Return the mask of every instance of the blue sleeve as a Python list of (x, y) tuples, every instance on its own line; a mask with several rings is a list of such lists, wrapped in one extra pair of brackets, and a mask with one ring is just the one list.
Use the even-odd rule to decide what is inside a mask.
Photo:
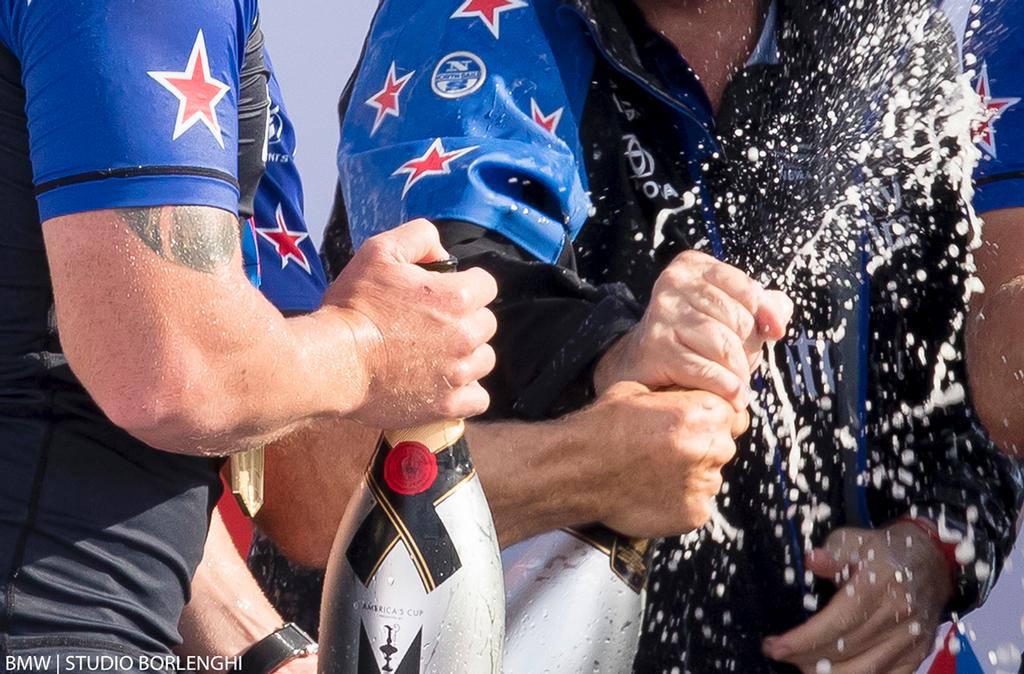
[(980, 11), (970, 17), (966, 32), (964, 46), (966, 66), (974, 72), (974, 86), (983, 102), (986, 118), (974, 135), (982, 154), (981, 162), (976, 173), (975, 209), (980, 213), (993, 210), (1024, 206), (1024, 86), (1024, 71), (1020, 65), (1024, 59), (1024, 45), (1014, 31), (1024, 22), (1024, 3), (1020, 0), (983, 0)]
[(266, 170), (257, 190), (252, 230), (258, 252), (260, 289), (268, 299), (283, 312), (310, 312), (319, 308), (322, 295), (326, 287), (326, 277), (314, 243), (308, 232), (304, 217), (302, 184), (295, 162), (296, 137), (293, 126), (287, 114), (279, 84), (272, 71), (269, 86), (271, 103)]
[(574, 237), (587, 217), (589, 204), (577, 124), (593, 70), (592, 52), (580, 42), (585, 38), (577, 17), (557, 14), (554, 0), (455, 3), (441, 12), (437, 4), (412, 0), (386, 0), (378, 11), (344, 116), (339, 157), (340, 179), (355, 247), (369, 237), (415, 217), (469, 222), (500, 233), (540, 260), (555, 262), (567, 239)]
[(170, 205), (207, 205), (237, 212), (237, 114), (239, 75), (246, 44), (256, 19), (256, 0), (209, 0), (202, 2), (179, 0), (96, 0), (69, 2), (65, 0), (6, 0), (0, 23), (0, 37), (21, 64), (31, 145), (31, 157), (41, 219), (101, 208)]

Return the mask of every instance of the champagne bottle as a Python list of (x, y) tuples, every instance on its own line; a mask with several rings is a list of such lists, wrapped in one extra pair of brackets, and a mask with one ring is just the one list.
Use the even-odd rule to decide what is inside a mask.
[(460, 421), (383, 434), (363, 483), (350, 503), (332, 549), (323, 598), (319, 671), (334, 674), (420, 674), (433, 673), (500, 674), (504, 624), (504, 590), (498, 544), (490, 511), (464, 439), (464, 423)]
[[(332, 548), (323, 595), (320, 640), (320, 672), (330, 674), (500, 674), (505, 621), (504, 589), (499, 548), (491, 514), (464, 437), (465, 423), (460, 420), (383, 433), (362, 484), (350, 502)], [(423, 266), (432, 271), (455, 271), (455, 259)]]
[(596, 672), (615, 674), (632, 671), (641, 628), (646, 580), (650, 561), (650, 541), (626, 538), (602, 526), (594, 526), (581, 529), (565, 529), (546, 533), (510, 547), (504, 553), (508, 632), (504, 652), (504, 674), (589, 674)]

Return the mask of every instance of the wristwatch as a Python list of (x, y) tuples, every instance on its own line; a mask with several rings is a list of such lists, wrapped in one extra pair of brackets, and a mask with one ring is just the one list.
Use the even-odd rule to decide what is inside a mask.
[(318, 652), (318, 645), (313, 639), (294, 623), (288, 623), (268, 636), (257, 642), (244, 651), (240, 657), (240, 665), (238, 671), (242, 674), (270, 674), (294, 659), (311, 656)]

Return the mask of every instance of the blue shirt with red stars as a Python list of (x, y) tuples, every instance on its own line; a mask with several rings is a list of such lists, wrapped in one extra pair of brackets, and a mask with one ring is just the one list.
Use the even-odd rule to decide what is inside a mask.
[[(101, 412), (72, 373), (62, 353), (41, 223), (56, 217), (100, 209), (193, 205), (236, 212), (254, 191), (266, 124), (266, 94), (256, 0), (1, 0), (0, 5), (0, 201), (5, 209), (0, 227), (0, 656), (40, 653), (168, 654), (180, 638), (176, 626), (190, 595), (190, 578), (201, 558), (210, 513), (219, 496), (219, 460), (154, 451), (114, 426)], [(131, 265), (127, 251), (111, 246), (108, 265)], [(82, 267), (74, 270), (84, 284), (102, 270)], [(282, 207), (285, 222), (296, 216)]]
[[(418, 216), (472, 222), (505, 234), (537, 258), (552, 262), (584, 223), (589, 208), (578, 123), (589, 82), (587, 63), (594, 60), (581, 31), (564, 27), (547, 0), (535, 0), (531, 8), (524, 0), (467, 0), (444, 11), (434, 3), (384, 2), (368, 40), (374, 45), (352, 87), (348, 120), (339, 152), (339, 166), (354, 246), (382, 230)], [(522, 208), (528, 193), (551, 195), (543, 209)], [(430, 27), (414, 37), (396, 25)], [(516, 49), (509, 49), (509, 35), (515, 36)]]
[(1002, 2), (993, 1), (977, 3), (967, 0), (946, 3), (962, 38), (960, 42), (965, 69), (973, 72), (973, 84), (985, 107), (985, 120), (975, 133), (975, 139), (982, 155), (976, 178), (975, 208), (979, 212), (1024, 206), (1024, 90), (1024, 78), (1021, 73), (1020, 63), (1024, 57), (1024, 44), (1017, 33), (1024, 24), (1024, 3), (1011, 0)]
[(210, 3), (104, 1), (67, 3), (60, 0), (6, 0), (0, 15), (0, 43), (12, 54), (19, 66), (24, 95), (30, 138), (33, 178), (41, 220), (89, 209), (173, 204), (214, 206), (235, 212), (238, 204), (237, 167), (239, 73), (257, 12), (256, 0), (220, 0)]
[[(309, 235), (304, 214), (303, 191), (299, 172), (295, 162), (296, 136), (294, 127), (289, 117), (278, 80), (272, 71), (269, 84), (270, 112), (266, 170), (256, 193), (254, 218), (250, 221), (248, 231), (243, 232), (243, 250), (246, 254), (246, 262), (254, 271), (254, 278), (265, 296), (283, 312), (295, 313), (309, 312), (318, 309), (326, 284), (325, 274), (313, 240)], [(264, 58), (269, 65), (269, 55)]]
[[(799, 245), (799, 229), (815, 230), (835, 193), (861, 186), (865, 175), (847, 164), (846, 141), (879, 137), (870, 98), (838, 88), (833, 96), (793, 95), (827, 65), (851, 54), (853, 44), (830, 40), (845, 24), (820, 16), (843, 2), (779, 0), (777, 31), (765, 30), (750, 62), (731, 79), (718, 115), (677, 49), (648, 26), (633, 3), (608, 0), (454, 0), (444, 4), (387, 0), (378, 10), (359, 68), (341, 103), (342, 135), (338, 158), (342, 193), (325, 252), (358, 247), (367, 237), (413, 216), (441, 221), (463, 260), (480, 263), (500, 279), (498, 364), (488, 381), (493, 413), (532, 419), (570, 409), (590, 395), (589, 368), (641, 313), (616, 291), (625, 284), (642, 305), (658, 271), (680, 250), (695, 247), (773, 266)], [(856, 431), (857, 452), (815, 454), (816, 481), (792, 508), (787, 451), (775, 451), (773, 464), (760, 460), (775, 442), (756, 435), (742, 443), (729, 494), (751, 494), (771, 483), (768, 500), (722, 497), (723, 515), (745, 523), (748, 555), (732, 566), (708, 543), (676, 575), (658, 568), (650, 616), (665, 616), (685, 639), (648, 647), (637, 672), (684, 664), (733, 661), (752, 671), (763, 669), (758, 637), (792, 628), (804, 610), (803, 590), (824, 601), (831, 588), (782, 577), (787, 564), (804, 557), (803, 526), (819, 535), (844, 524), (883, 524), (910, 509), (942, 514), (950, 527), (972, 537), (980, 563), (960, 569), (953, 607), (965, 611), (986, 594), (1008, 551), (1022, 492), (1019, 472), (987, 442), (966, 402), (932, 414), (928, 432), (885, 425), (898, 401), (912, 408), (933, 383), (925, 380), (960, 294), (939, 260), (915, 250), (966, 251), (952, 223), (968, 206), (946, 191), (940, 205), (927, 212), (899, 157), (884, 155), (896, 165), (892, 185), (874, 186), (866, 237), (902, 250), (900, 259), (880, 271), (848, 270), (864, 280), (857, 302), (844, 294), (843, 283), (800, 284), (792, 337), (774, 348), (813, 447), (833, 447), (838, 426)], [(957, 48), (992, 114), (976, 134), (984, 154), (975, 206), (982, 211), (1009, 205), (1019, 152), (1013, 123), (1020, 87), (1011, 68), (1017, 49), (999, 38), (1019, 21), (1019, 3), (927, 0), (929, 8), (942, 7), (951, 22), (936, 21), (928, 87), (953, 75)], [(896, 446), (914, 448), (912, 491), (859, 477), (904, 473)], [(818, 113), (848, 103), (864, 126), (838, 135)], [(733, 623), (715, 625), (715, 640), (699, 641), (703, 617), (692, 614), (693, 605)], [(813, 521), (789, 516), (812, 503), (827, 503), (829, 517)], [(901, 217), (928, 236), (895, 241)], [(928, 344), (910, 355), (901, 349), (907, 333)], [(643, 631), (652, 642), (665, 635), (657, 617)], [(926, 287), (902, 270), (928, 265)], [(960, 360), (945, 369), (951, 381), (965, 378)], [(840, 321), (845, 340), (820, 339)], [(837, 66), (831, 85), (846, 86), (847, 69)], [(980, 521), (963, 505), (985, 500)], [(848, 3), (866, 14), (887, 4)], [(863, 309), (841, 319), (838, 307)], [(721, 577), (725, 594), (709, 595)], [(994, 52), (1010, 48), (1004, 65)], [(661, 559), (680, 558), (673, 548)]]

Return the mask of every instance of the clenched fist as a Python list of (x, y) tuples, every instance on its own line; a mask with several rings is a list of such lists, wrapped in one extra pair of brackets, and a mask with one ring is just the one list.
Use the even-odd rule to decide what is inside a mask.
[(700, 391), (653, 391), (636, 382), (621, 382), (611, 387), (591, 407), (577, 415), (577, 420), (587, 425), (583, 435), (594, 439), (589, 442), (590, 456), (579, 459), (601, 473), (601, 477), (590, 481), (595, 494), (599, 494), (603, 510), (601, 521), (612, 529), (633, 537), (654, 538), (684, 534), (703, 526), (711, 516), (713, 499), (722, 487), (721, 469), (733, 458), (736, 449), (734, 439), (746, 429), (746, 411), (737, 413), (728, 402), (716, 395)]
[(366, 387), (364, 402), (350, 418), (375, 428), (403, 428), (435, 420), (470, 417), (485, 411), (489, 403), (488, 395), (478, 382), (495, 366), (495, 353), (487, 343), (496, 331), (496, 317), (485, 307), (496, 297), (496, 281), (483, 270), (473, 269), (452, 274), (432, 273), (418, 267), (417, 263), (443, 260), (449, 256), (440, 243), (436, 227), (424, 220), (417, 220), (367, 240), (326, 293), (323, 305), (337, 307), (339, 316), (348, 322), (364, 352), (365, 372), (352, 374), (354, 382)]
[(793, 310), (792, 302), (782, 292), (766, 290), (742, 271), (700, 252), (686, 251), (678, 256), (660, 275), (654, 287), (650, 303), (641, 322), (603, 357), (595, 372), (595, 386), (600, 392), (616, 381), (637, 381), (656, 389), (672, 387), (708, 391), (728, 400), (738, 410), (744, 409), (748, 401), (750, 376), (758, 364), (765, 342), (783, 338)]

